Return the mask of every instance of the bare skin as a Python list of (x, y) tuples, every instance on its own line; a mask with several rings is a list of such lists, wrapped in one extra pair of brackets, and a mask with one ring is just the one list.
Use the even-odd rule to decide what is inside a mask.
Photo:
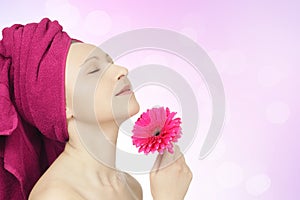
[[(119, 124), (115, 122), (121, 122), (136, 114), (139, 110), (139, 105), (135, 99), (134, 94), (121, 97), (115, 96), (116, 91), (123, 87), (125, 83), (128, 83), (127, 76), (128, 71), (126, 68), (113, 64), (109, 57), (107, 58), (102, 50), (92, 45), (81, 43), (74, 43), (70, 47), (67, 59), (66, 68), (66, 112), (68, 124), (69, 139), (63, 152), (55, 161), (36, 184), (31, 192), (29, 199), (32, 200), (41, 199), (45, 200), (50, 199), (68, 199), (77, 200), (86, 199), (90, 200), (97, 199), (122, 199), (127, 200), (142, 199), (142, 189), (139, 183), (130, 175), (115, 169), (116, 145), (119, 128)], [(102, 75), (97, 91), (90, 96), (95, 95), (95, 107), (96, 121), (90, 120), (87, 116), (91, 116), (95, 113), (88, 113), (82, 116), (75, 112), (74, 107), (76, 106), (77, 110), (85, 110), (85, 93), (81, 94), (83, 104), (73, 105), (73, 97), (75, 82), (78, 75), (82, 67), (94, 71), (95, 65), (102, 69), (98, 73)], [(100, 124), (108, 141), (95, 141), (95, 145), (99, 148), (99, 152), (104, 152), (109, 159), (102, 163), (94, 158), (87, 150), (82, 143), (74, 122), (85, 124), (87, 132), (82, 134), (90, 134), (89, 130)], [(127, 113), (112, 113), (111, 102), (114, 98), (120, 103), (128, 106)], [(93, 87), (95, 83), (95, 73), (91, 74), (87, 73), (83, 75), (85, 79), (83, 83), (85, 87)], [(90, 60), (85, 64), (81, 64), (90, 58), (96, 56), (98, 58)], [(110, 146), (105, 148), (100, 146)], [(109, 143), (114, 145), (107, 145)]]
[[(130, 175), (124, 172), (119, 171), (115, 166), (116, 150), (116, 145), (120, 123), (139, 112), (139, 105), (135, 98), (134, 93), (120, 97), (116, 93), (120, 88), (129, 83), (127, 76), (128, 70), (111, 62), (103, 64), (101, 58), (105, 57), (102, 50), (92, 45), (81, 43), (76, 43), (71, 45), (67, 58), (66, 69), (66, 111), (68, 126), (69, 139), (63, 152), (54, 162), (39, 180), (34, 187), (29, 196), (29, 200), (46, 200), (50, 199), (63, 200), (96, 200), (100, 199), (111, 200), (140, 200), (143, 198), (142, 189), (139, 183)], [(177, 146), (176, 146), (174, 155), (167, 152), (162, 155), (158, 155), (150, 176), (151, 193), (154, 200), (183, 200), (192, 179), (192, 174), (185, 161), (184, 157)], [(101, 66), (100, 72), (102, 76), (99, 82), (99, 86), (92, 95), (95, 99), (95, 108), (94, 113), (86, 112), (87, 101), (91, 96), (87, 95), (84, 89), (82, 94), (78, 95), (81, 99), (75, 106), (73, 97), (76, 78), (85, 60), (91, 60), (86, 64), (87, 72), (92, 71), (98, 72), (94, 65)], [(83, 143), (76, 127), (76, 123), (82, 124), (85, 130), (83, 136), (91, 134), (93, 129), (100, 124), (106, 139), (102, 141), (98, 140), (92, 140), (91, 146), (95, 146), (96, 152), (104, 154), (104, 158), (103, 162), (96, 158), (93, 153), (89, 152)], [(92, 87), (95, 82), (93, 82), (94, 74), (86, 73), (84, 76), (83, 87)], [(113, 113), (112, 100), (117, 102), (117, 105), (127, 106), (126, 109), (118, 109)], [(95, 122), (90, 116), (95, 113), (96, 118)], [(96, 56), (98, 59), (88, 59)], [(78, 110), (75, 112), (74, 106)]]
[(30, 200), (41, 199), (51, 199), (76, 200), (111, 199), (138, 200), (142, 199), (142, 189), (139, 183), (129, 174), (107, 167), (100, 163), (90, 156), (88, 152), (86, 152), (83, 146), (79, 144), (80, 142), (76, 134), (68, 143), (64, 151), (40, 179), (30, 194)]
[(192, 180), (193, 175), (190, 169), (186, 163), (183, 155), (180, 151), (179, 146), (175, 145), (174, 153), (172, 154), (166, 151), (163, 155), (158, 155), (155, 162), (150, 175), (150, 181), (151, 193), (154, 200), (163, 200), (167, 199), (172, 200), (183, 200), (187, 192), (189, 186)]

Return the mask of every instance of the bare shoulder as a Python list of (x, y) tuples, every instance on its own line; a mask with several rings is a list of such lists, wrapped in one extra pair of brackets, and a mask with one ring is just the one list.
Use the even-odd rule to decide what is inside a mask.
[(34, 187), (30, 194), (29, 199), (30, 200), (54, 200), (52, 199), (59, 200), (82, 200), (82, 196), (81, 198), (75, 191), (74, 193), (74, 189), (68, 186), (68, 184), (63, 184), (62, 182), (56, 181), (54, 182), (50, 182), (44, 185), (39, 185), (38, 187)]
[(142, 188), (140, 184), (134, 177), (129, 174), (125, 172), (125, 174), (127, 178), (128, 183), (133, 191), (138, 195), (139, 199), (142, 199), (143, 193)]

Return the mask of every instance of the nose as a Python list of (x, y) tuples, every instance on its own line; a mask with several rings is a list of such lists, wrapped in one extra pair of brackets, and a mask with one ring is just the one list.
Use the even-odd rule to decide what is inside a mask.
[(115, 66), (118, 68), (116, 69), (117, 75), (116, 76), (117, 80), (120, 80), (123, 76), (127, 76), (128, 72), (128, 69), (124, 67), (120, 66)]

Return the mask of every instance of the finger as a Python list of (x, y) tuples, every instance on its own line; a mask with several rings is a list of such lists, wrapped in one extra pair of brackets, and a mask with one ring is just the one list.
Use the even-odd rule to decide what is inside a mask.
[(177, 145), (175, 145), (174, 148), (174, 161), (176, 161), (182, 157), (183, 157), (183, 154), (182, 154), (179, 146)]
[(178, 145), (175, 145), (174, 148), (174, 162), (175, 162), (181, 165), (181, 166), (186, 165), (184, 156), (180, 149)]
[(162, 156), (164, 155), (158, 154), (156, 158), (155, 162), (152, 168), (151, 172), (156, 172), (159, 168), (161, 164)]
[(171, 153), (167, 151), (165, 151), (162, 156), (161, 164), (160, 165), (160, 169), (164, 168), (175, 162), (175, 152), (173, 153)]

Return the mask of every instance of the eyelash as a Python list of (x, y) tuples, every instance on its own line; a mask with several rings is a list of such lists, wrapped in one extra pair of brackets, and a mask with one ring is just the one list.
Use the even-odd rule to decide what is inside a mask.
[(101, 70), (98, 68), (94, 70), (88, 73), (88, 74), (92, 74), (97, 72)]
[[(114, 64), (113, 60), (111, 59), (109, 55), (107, 55), (106, 58), (109, 63)], [(88, 72), (88, 74), (92, 74), (97, 72), (100, 71), (100, 68), (97, 68), (93, 70), (94, 71)]]

